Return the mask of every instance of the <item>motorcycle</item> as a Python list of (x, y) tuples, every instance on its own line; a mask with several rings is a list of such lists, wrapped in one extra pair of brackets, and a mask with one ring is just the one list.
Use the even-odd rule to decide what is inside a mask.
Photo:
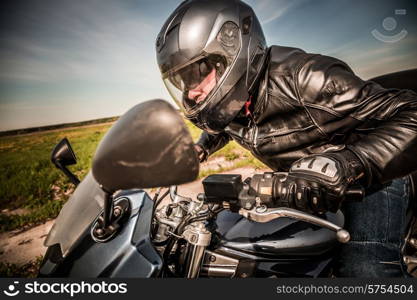
[[(121, 117), (111, 128), (100, 143), (94, 156), (92, 168), (82, 182), (67, 168), (76, 162), (76, 157), (67, 139), (62, 140), (53, 150), (51, 160), (77, 187), (74, 193), (63, 207), (45, 241), (47, 249), (39, 273), (39, 277), (181, 277), (185, 278), (212, 277), (240, 278), (249, 277), (330, 277), (338, 246), (349, 241), (349, 233), (343, 229), (344, 219), (342, 212), (313, 215), (285, 207), (275, 208), (271, 206), (271, 190), (267, 183), (274, 177), (285, 178), (286, 173), (273, 173), (258, 174), (244, 180), (238, 174), (213, 174), (202, 181), (204, 192), (193, 198), (181, 195), (177, 191), (177, 186), (195, 179), (198, 175), (199, 165), (191, 137), (179, 113), (164, 100), (151, 100), (135, 106)], [(417, 267), (416, 219), (412, 218), (403, 251), (406, 263), (415, 271)], [(414, 82), (403, 80), (417, 75), (417, 69), (388, 75), (372, 79), (388, 87), (404, 85), (400, 87), (415, 89)], [(346, 195), (352, 199), (360, 199), (364, 192), (359, 188), (352, 188)], [(152, 198), (144, 189), (160, 187)]]
[[(330, 276), (333, 258), (338, 244), (349, 241), (349, 233), (342, 228), (344, 220), (341, 211), (316, 216), (292, 209), (270, 207), (271, 191), (264, 184), (273, 178), (273, 173), (257, 174), (243, 181), (241, 175), (227, 174), (213, 174), (203, 180), (204, 191), (194, 199), (177, 194), (177, 185), (194, 180), (198, 174), (199, 164), (190, 135), (179, 113), (163, 100), (153, 100), (135, 106), (120, 118), (101, 141), (94, 157), (92, 169), (81, 183), (67, 167), (77, 161), (68, 140), (64, 139), (57, 145), (52, 153), (52, 161), (78, 187), (62, 209), (45, 242), (48, 248), (39, 273), (41, 277), (242, 277), (300, 276), (307, 277)], [(152, 199), (143, 188), (161, 187)], [(361, 190), (350, 190), (351, 194), (360, 196)], [(274, 176), (285, 176), (284, 172)], [(170, 201), (164, 201), (169, 194)]]

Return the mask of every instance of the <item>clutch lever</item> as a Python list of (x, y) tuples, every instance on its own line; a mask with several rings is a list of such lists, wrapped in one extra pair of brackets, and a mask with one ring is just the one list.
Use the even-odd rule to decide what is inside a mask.
[(350, 235), (348, 231), (337, 225), (326, 220), (317, 217), (307, 213), (302, 212), (298, 210), (293, 209), (284, 207), (268, 209), (264, 206), (259, 206), (249, 210), (241, 208), (238, 213), (250, 220), (263, 223), (282, 217), (287, 217), (303, 221), (326, 228), (335, 232), (338, 241), (342, 243), (347, 243), (350, 239)]
[(182, 196), (177, 193), (177, 186), (170, 186), (169, 190), (169, 194), (172, 202), (174, 203), (185, 202), (190, 202), (193, 200), (190, 198)]

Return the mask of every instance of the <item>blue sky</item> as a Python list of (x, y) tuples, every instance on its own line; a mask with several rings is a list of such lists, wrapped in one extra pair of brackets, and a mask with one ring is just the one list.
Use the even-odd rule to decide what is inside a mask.
[[(4, 130), (69, 122), (119, 115), (141, 101), (156, 98), (170, 99), (161, 80), (154, 53), (154, 40), (165, 19), (181, 1), (167, 0), (87, 0), (57, 1), (14, 0), (8, 2), (2, 1), (0, 15), (0, 131)], [(417, 67), (417, 1), (337, 0), (248, 0), (260, 19), (269, 45), (273, 44), (298, 47), (310, 52), (335, 56), (347, 62), (359, 76), (365, 79), (385, 73)], [(394, 43), (389, 43), (378, 40), (371, 34), (374, 29), (390, 37), (406, 29), (406, 37)], [(396, 9), (405, 9), (405, 14), (395, 14)]]

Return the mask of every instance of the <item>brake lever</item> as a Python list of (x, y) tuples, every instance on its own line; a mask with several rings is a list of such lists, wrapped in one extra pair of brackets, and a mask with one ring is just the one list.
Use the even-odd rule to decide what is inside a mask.
[(239, 214), (250, 220), (263, 223), (282, 217), (287, 217), (303, 221), (326, 228), (335, 232), (338, 241), (342, 243), (347, 243), (350, 239), (350, 235), (348, 231), (337, 225), (326, 220), (317, 217), (307, 213), (301, 212), (301, 211), (285, 207), (268, 209), (264, 206), (259, 206), (249, 210), (243, 209), (243, 208), (239, 210)]

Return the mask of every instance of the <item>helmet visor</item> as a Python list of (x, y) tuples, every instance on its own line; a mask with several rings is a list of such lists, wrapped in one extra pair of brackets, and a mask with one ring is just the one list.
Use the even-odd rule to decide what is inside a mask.
[(199, 59), (173, 72), (169, 72), (164, 79), (164, 82), (171, 95), (176, 102), (186, 113), (191, 114), (205, 103), (215, 91), (228, 66), (226, 58), (220, 55), (211, 55)]

